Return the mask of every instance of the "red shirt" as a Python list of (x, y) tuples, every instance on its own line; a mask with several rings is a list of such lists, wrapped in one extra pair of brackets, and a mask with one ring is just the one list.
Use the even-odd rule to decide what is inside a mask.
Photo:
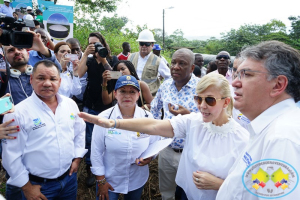
[(127, 56), (125, 56), (121, 51), (121, 53), (117, 55), (117, 58), (120, 60), (127, 60), (130, 54), (129, 52)]

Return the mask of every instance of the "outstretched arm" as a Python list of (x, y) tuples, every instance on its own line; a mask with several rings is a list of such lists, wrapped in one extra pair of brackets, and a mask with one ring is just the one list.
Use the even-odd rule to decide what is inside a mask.
[(88, 114), (83, 112), (82, 112), (77, 115), (82, 118), (86, 121), (100, 126), (106, 128), (115, 128), (145, 133), (151, 135), (159, 135), (165, 137), (170, 137), (170, 138), (174, 137), (173, 127), (172, 127), (170, 122), (167, 120), (157, 120), (148, 118), (128, 119), (118, 119), (116, 120), (103, 118), (93, 115)]

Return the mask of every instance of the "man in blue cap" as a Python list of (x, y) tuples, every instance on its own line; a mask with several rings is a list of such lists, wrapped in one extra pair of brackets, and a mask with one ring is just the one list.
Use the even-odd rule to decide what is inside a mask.
[(154, 54), (161, 58), (164, 63), (165, 61), (165, 64), (169, 67), (170, 67), (167, 61), (164, 57), (160, 55), (162, 49), (159, 44), (154, 44), (153, 49), (152, 47), (153, 54)]

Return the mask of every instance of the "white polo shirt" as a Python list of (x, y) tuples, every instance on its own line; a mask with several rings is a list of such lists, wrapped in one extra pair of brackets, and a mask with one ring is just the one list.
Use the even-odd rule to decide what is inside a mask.
[[(259, 195), (255, 196), (246, 189), (242, 180), (245, 171), (249, 169), (248, 167), (252, 164), (261, 160), (272, 159), (280, 160), (292, 166), (300, 174), (300, 125), (299, 121), (300, 113), (300, 109), (296, 107), (296, 105), (293, 99), (287, 99), (269, 108), (257, 117), (247, 126), (250, 133), (250, 141), (246, 147), (241, 153), (233, 166), (230, 170), (229, 174), (222, 185), (217, 195), (217, 200), (253, 200), (264, 199), (259, 197), (260, 194), (268, 195), (277, 194), (283, 194), (289, 191), (289, 189), (282, 189), (279, 184), (275, 187), (273, 182), (270, 180), (266, 182), (267, 188), (257, 187), (256, 191), (252, 188), (247, 188), (251, 191), (257, 192)], [(282, 200), (295, 200), (300, 198), (300, 186), (299, 185), (289, 194), (278, 199)], [(265, 166), (262, 165), (261, 168), (272, 177), (272, 169), (273, 165), (270, 164)], [(288, 181), (292, 181), (295, 182), (290, 175)], [(256, 174), (255, 170), (251, 173)], [(246, 187), (249, 183), (245, 183)]]
[[(111, 128), (105, 128), (95, 125), (92, 134), (91, 157), (92, 166), (91, 169), (92, 173), (98, 176), (104, 175), (108, 183), (114, 188), (113, 192), (126, 194), (143, 186), (147, 182), (149, 175), (148, 165), (142, 166), (135, 165), (135, 160), (147, 149), (150, 144), (160, 139), (160, 136), (151, 136), (146, 134)], [(99, 114), (101, 117), (113, 119), (123, 119), (117, 103), (117, 105), (106, 110)], [(148, 118), (153, 118), (152, 114), (137, 106), (135, 108), (134, 118), (145, 118), (148, 114)]]
[(62, 73), (60, 73), (61, 80), (61, 84), (58, 93), (67, 97), (71, 97), (70, 98), (74, 95), (79, 95), (81, 92), (81, 84), (80, 79), (79, 77), (71, 76), (70, 72), (66, 71)]
[[(139, 52), (138, 51), (139, 56), (136, 70), (138, 77), (141, 79), (144, 67), (148, 59), (152, 53), (151, 51), (147, 56), (146, 56), (143, 58), (141, 57)], [(171, 77), (170, 70), (170, 69), (162, 59), (161, 60), (161, 61), (158, 68), (158, 73), (166, 80)]]
[(179, 115), (170, 119), (169, 119), (174, 131), (175, 137), (180, 138), (186, 138), (186, 141), (183, 152), (181, 157), (176, 176), (176, 182), (185, 192), (188, 198), (194, 200), (215, 200), (217, 190), (199, 190), (193, 182), (193, 172), (200, 171), (207, 172), (219, 178), (224, 179), (227, 177), (229, 169), (231, 168), (236, 159), (247, 143), (249, 138), (249, 133), (234, 120), (230, 118), (229, 122), (221, 126), (216, 126), (211, 122), (207, 123), (203, 122), (202, 115), (201, 113), (193, 113), (186, 115)]
[(44, 102), (40, 100), (33, 91), (32, 95), (15, 106), (15, 112), (4, 116), (4, 122), (14, 118), (16, 120), (11, 124), (20, 126), (20, 131), (10, 135), (18, 137), (13, 140), (2, 140), (2, 146), (3, 150), (2, 159), (2, 164), (10, 176), (7, 183), (19, 187), (24, 186), (29, 180), (28, 174), (30, 173), (37, 176), (51, 179), (59, 177), (69, 169), (73, 158), (82, 158), (87, 151), (85, 148), (85, 124), (83, 120), (77, 116), (79, 109), (74, 101), (66, 97), (57, 94), (58, 105), (54, 114), (50, 108)]

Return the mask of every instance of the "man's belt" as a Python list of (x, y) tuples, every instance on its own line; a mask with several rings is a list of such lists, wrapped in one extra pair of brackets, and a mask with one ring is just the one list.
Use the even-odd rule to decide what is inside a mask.
[(69, 174), (70, 170), (69, 168), (66, 172), (57, 178), (51, 179), (39, 177), (31, 174), (29, 174), (29, 179), (30, 181), (39, 182), (43, 182), (56, 181), (64, 179), (68, 174)]

